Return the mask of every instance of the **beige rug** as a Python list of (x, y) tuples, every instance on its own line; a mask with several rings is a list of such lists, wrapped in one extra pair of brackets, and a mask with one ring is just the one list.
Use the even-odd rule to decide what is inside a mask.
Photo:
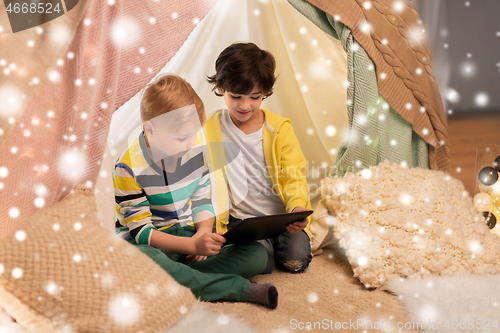
[[(404, 327), (412, 327), (412, 322), (406, 314), (397, 296), (381, 290), (368, 290), (355, 278), (342, 249), (337, 246), (314, 258), (309, 267), (304, 273), (294, 274), (278, 270), (269, 275), (261, 275), (254, 278), (259, 283), (273, 282), (279, 290), (279, 304), (277, 309), (271, 310), (264, 307), (248, 303), (237, 303), (225, 302), (213, 303), (203, 302), (204, 308), (220, 314), (203, 320), (204, 330), (192, 327), (193, 323), (178, 325), (171, 328), (173, 332), (200, 332), (204, 331), (237, 332), (248, 332), (249, 328), (259, 332), (283, 333), (288, 332), (316, 332), (320, 331), (353, 332), (420, 332), (416, 329), (404, 329)], [(4, 320), (0, 325), (10, 333), (26, 332), (17, 325)], [(208, 315), (196, 317), (196, 322), (210, 316)], [(238, 318), (250, 326), (238, 323)], [(403, 329), (397, 330), (398, 322)], [(388, 329), (389, 322), (393, 329)], [(308, 324), (312, 329), (307, 330)], [(239, 328), (234, 330), (236, 324)]]
[[(272, 274), (256, 276), (253, 280), (260, 283), (273, 283), (279, 289), (279, 305), (274, 311), (261, 306), (245, 303), (222, 302), (218, 303), (206, 303), (208, 309), (227, 314), (233, 314), (242, 319), (258, 332), (269, 332), (278, 333), (307, 331), (311, 332), (322, 331), (353, 332), (398, 332), (397, 325), (401, 326), (403, 332), (418, 332), (419, 330), (410, 328), (412, 324), (403, 309), (400, 300), (394, 295), (382, 290), (368, 290), (355, 278), (343, 250), (336, 244), (335, 248), (326, 250), (320, 255), (314, 257), (309, 267), (304, 273), (294, 274), (276, 269)], [(386, 330), (390, 324), (394, 330)], [(308, 324), (311, 329), (307, 330)]]

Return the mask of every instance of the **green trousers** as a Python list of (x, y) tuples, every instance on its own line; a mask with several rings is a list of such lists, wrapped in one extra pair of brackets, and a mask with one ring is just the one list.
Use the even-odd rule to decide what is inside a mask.
[[(217, 255), (210, 256), (205, 260), (186, 265), (184, 261), (186, 256), (178, 254), (166, 254), (160, 250), (147, 245), (138, 245), (132, 240), (132, 244), (157, 263), (179, 283), (189, 288), (198, 299), (211, 301), (222, 300), (247, 302), (250, 282), (247, 278), (260, 274), (265, 268), (267, 264), (267, 252), (264, 246), (257, 242), (251, 242), (224, 246)], [(177, 236), (190, 237), (196, 232), (195, 227), (175, 225), (161, 231)]]

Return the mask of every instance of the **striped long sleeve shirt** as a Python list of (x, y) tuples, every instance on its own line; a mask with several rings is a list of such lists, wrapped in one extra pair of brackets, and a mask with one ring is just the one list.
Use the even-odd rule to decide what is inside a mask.
[(128, 240), (135, 239), (137, 244), (150, 244), (151, 229), (163, 230), (177, 223), (185, 224), (193, 221), (195, 215), (201, 211), (207, 211), (214, 215), (210, 194), (210, 183), (207, 166), (205, 166), (202, 147), (196, 146), (178, 160), (176, 170), (172, 173), (167, 172), (152, 161), (142, 132), (120, 157), (115, 164), (113, 179), (115, 196), (115, 204), (118, 217), (117, 234)]

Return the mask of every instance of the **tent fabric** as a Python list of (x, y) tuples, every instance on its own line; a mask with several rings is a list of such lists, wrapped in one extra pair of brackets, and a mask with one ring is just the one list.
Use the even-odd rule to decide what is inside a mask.
[(69, 193), (78, 183), (85, 182), (91, 186), (96, 181), (104, 151), (112, 113), (145, 86), (171, 58), (178, 50), (196, 25), (214, 5), (215, 0), (204, 0), (145, 2), (129, 1), (109, 1), (106, 5), (98, 1), (90, 1), (86, 4), (83, 15), (66, 54), (67, 62), (58, 70), (60, 80), (46, 82), (26, 107), (0, 152), (0, 174), (4, 185), (0, 193), (0, 236), (4, 235), (39, 209), (34, 203), (37, 198), (46, 206), (51, 206)]
[[(353, 0), (340, 1), (318, 0), (307, 0), (314, 8), (317, 15), (322, 15), (324, 19), (333, 18), (349, 28), (355, 41), (362, 47), (373, 61), (376, 69), (378, 91), (388, 102), (391, 107), (412, 126), (413, 130), (429, 144), (429, 164), (432, 169), (450, 171), (450, 155), (446, 117), (434, 74), (429, 48), (424, 34), (425, 30), (415, 8), (410, 1), (400, 1), (396, 7), (395, 2), (390, 0), (367, 1)], [(299, 9), (307, 7), (306, 1), (294, 0), (295, 7)]]
[(347, 109), (349, 120), (349, 139), (341, 147), (335, 164), (330, 172), (330, 176), (343, 176), (346, 172), (369, 167), (378, 164), (386, 159), (392, 162), (400, 163), (405, 162), (409, 167), (429, 168), (427, 143), (412, 130), (412, 126), (390, 107), (383, 97), (378, 94), (375, 66), (363, 48), (354, 40), (350, 29), (328, 14), (322, 13), (308, 3), (295, 0), (288, 0), (297, 10), (334, 38), (339, 38), (347, 55), (347, 76), (349, 85), (347, 89)]
[[(265, 1), (249, 0), (219, 0), (207, 15), (197, 26), (176, 54), (163, 68), (158, 75), (166, 73), (178, 74), (190, 83), (203, 101), (206, 113), (211, 113), (225, 107), (223, 98), (216, 96), (212, 91), (212, 86), (207, 82), (206, 76), (215, 74), (215, 62), (221, 51), (234, 42), (253, 42), (263, 49), (270, 51), (276, 59), (276, 81), (273, 95), (263, 101), (262, 106), (281, 116), (289, 118), (299, 141), (302, 150), (308, 162), (308, 171), (307, 180), (310, 187), (311, 201), (320, 196), (319, 188), (321, 179), (327, 176), (329, 168), (334, 164), (338, 149), (347, 138), (348, 119), (346, 105), (346, 88), (343, 84), (347, 78), (346, 69), (346, 55), (340, 42), (326, 34), (301, 14), (285, 0), (269, 0)], [(141, 130), (139, 111), (140, 94), (137, 94), (113, 114), (108, 140), (111, 159), (115, 160)], [(112, 168), (103, 164), (104, 172), (110, 175)], [(104, 192), (107, 186), (102, 186)]]
[(9, 26), (9, 19), (3, 2), (0, 2), (0, 46), (0, 67), (4, 74), (0, 76), (0, 99), (13, 99), (0, 104), (0, 122), (1, 126), (0, 141), (0, 148), (4, 145), (22, 111), (49, 78), (55, 80), (57, 76), (55, 70), (60, 62), (64, 62), (63, 58), (76, 31), (76, 28), (82, 17), (84, 9), (88, 0), (80, 0), (77, 6), (70, 11), (56, 19), (29, 30), (18, 33), (11, 33)]

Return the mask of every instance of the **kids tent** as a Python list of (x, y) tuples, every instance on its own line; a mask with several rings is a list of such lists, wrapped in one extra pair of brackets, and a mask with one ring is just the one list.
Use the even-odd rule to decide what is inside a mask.
[[(237, 41), (254, 41), (277, 57), (279, 76), (275, 93), (264, 106), (291, 120), (310, 166), (309, 183), (318, 187), (320, 178), (374, 165), (385, 159), (409, 165), (444, 170), (450, 169), (446, 121), (433, 72), (431, 59), (421, 22), (413, 5), (408, 1), (278, 1), (191, 1), (145, 2), (108, 0), (106, 4), (83, 0), (64, 16), (43, 26), (41, 31), (34, 27), (31, 34), (2, 36), (2, 43), (10, 47), (0, 50), (7, 63), (3, 73), (9, 73), (8, 107), (2, 106), (4, 140), (0, 152), (0, 175), (2, 182), (0, 194), (1, 218), (0, 235), (4, 236), (37, 212), (52, 207), (81, 183), (93, 188), (102, 182), (101, 192), (105, 193), (109, 185), (112, 159), (125, 146), (129, 135), (138, 125), (138, 93), (161, 71), (178, 73), (191, 82), (206, 104), (207, 112), (223, 107), (207, 85), (205, 77), (212, 74), (215, 57), (228, 44)], [(51, 49), (48, 32), (64, 23), (66, 38)], [(8, 30), (5, 16), (1, 25)]]
[[(2, 223), (0, 230), (2, 235), (38, 209), (33, 203), (39, 197), (49, 206), (64, 197), (78, 182), (96, 183), (113, 113), (128, 101), (137, 104), (132, 98), (165, 67), (166, 71), (177, 71), (191, 82), (205, 101), (207, 111), (222, 107), (221, 101), (212, 96), (204, 77), (213, 73), (213, 59), (228, 43), (240, 40), (257, 40), (277, 56), (279, 78), (275, 94), (265, 106), (291, 119), (310, 164), (310, 182), (317, 185), (327, 167), (340, 174), (352, 168), (365, 168), (386, 158), (398, 162), (406, 161), (410, 166), (430, 166), (435, 169), (449, 170), (449, 156), (445, 116), (432, 70), (430, 55), (416, 10), (410, 2), (400, 2), (404, 8), (397, 12), (392, 1), (372, 3), (369, 9), (355, 1), (345, 3), (290, 1), (299, 10), (294, 12), (289, 4), (283, 1), (220, 2), (213, 15), (206, 20), (201, 20), (216, 3), (209, 1), (173, 2), (168, 5), (154, 2), (137, 10), (132, 4), (112, 1), (98, 10), (93, 3), (81, 2), (74, 11), (81, 10), (71, 23), (78, 22), (74, 37), (65, 50), (61, 45), (57, 55), (43, 48), (44, 34), (34, 42), (41, 63), (46, 62), (44, 69), (37, 68), (41, 81), (36, 85), (28, 83), (28, 98), (16, 100), (17, 112), (4, 119), (14, 122), (5, 129), (1, 160), (4, 190), (0, 192)], [(122, 135), (138, 125), (136, 106), (120, 113), (119, 121), (111, 128), (110, 145), (118, 147), (118, 139), (127, 140)], [(13, 36), (8, 36), (12, 41), (8, 60), (15, 54), (24, 54), (26, 47)], [(201, 25), (185, 46), (187, 56), (171, 59), (197, 25)], [(243, 17), (231, 21), (223, 15), (236, 12), (230, 6), (239, 6)], [(41, 197), (34, 189), (37, 185), (47, 189)], [(26, 79), (15, 78), (12, 83), (22, 85)], [(26, 53), (26, 62), (33, 57), (35, 53)], [(48, 77), (43, 72), (53, 68)], [(343, 59), (347, 58), (345, 75)], [(324, 31), (314, 30), (314, 24)]]

